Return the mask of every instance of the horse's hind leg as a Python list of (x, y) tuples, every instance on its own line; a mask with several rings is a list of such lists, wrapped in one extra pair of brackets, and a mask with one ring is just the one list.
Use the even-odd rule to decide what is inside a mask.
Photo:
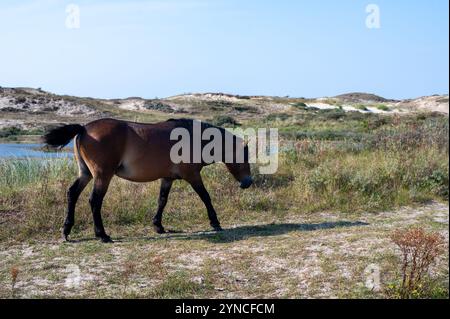
[(68, 241), (68, 237), (70, 233), (75, 221), (74, 217), (75, 213), (75, 209), (77, 201), (81, 193), (87, 185), (92, 178), (91, 174), (88, 172), (84, 172), (86, 173), (81, 174), (78, 178), (72, 185), (69, 189), (67, 193), (67, 199), (68, 203), (65, 222), (64, 223), (63, 234), (66, 241)]
[(105, 176), (96, 176), (94, 180), (94, 187), (89, 200), (93, 216), (94, 224), (94, 228), (96, 237), (101, 239), (101, 241), (105, 243), (112, 242), (111, 238), (106, 234), (103, 224), (101, 214), (101, 210), (104, 197), (108, 189), (108, 187), (112, 177), (112, 175), (107, 175)]
[(162, 217), (163, 211), (166, 205), (171, 187), (172, 187), (173, 181), (172, 179), (165, 179), (165, 178), (161, 180), (160, 192), (158, 202), (158, 207), (157, 212), (153, 219), (153, 223), (155, 231), (159, 234), (161, 234), (165, 233), (164, 227), (162, 225)]

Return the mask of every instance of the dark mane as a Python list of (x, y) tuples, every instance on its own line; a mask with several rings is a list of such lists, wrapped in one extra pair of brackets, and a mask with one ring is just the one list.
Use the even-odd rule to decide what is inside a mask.
[(167, 122), (171, 122), (184, 123), (188, 123), (193, 121), (193, 119), (183, 118), (175, 118), (177, 119), (172, 118), (170, 119), (168, 119)]
[[(172, 122), (176, 123), (177, 126), (186, 128), (187, 129), (191, 132), (193, 127), (193, 123), (194, 119), (184, 118), (181, 118), (177, 119), (170, 119), (166, 121), (168, 122)], [(206, 122), (202, 121), (201, 122), (202, 126), (202, 131), (208, 128), (213, 127), (218, 129), (222, 131), (222, 132), (226, 130), (225, 129), (219, 126), (216, 126)]]

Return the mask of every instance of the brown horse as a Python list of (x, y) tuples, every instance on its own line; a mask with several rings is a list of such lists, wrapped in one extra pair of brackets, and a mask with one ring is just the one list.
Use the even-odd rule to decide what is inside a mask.
[[(173, 181), (183, 179), (190, 184), (206, 206), (210, 223), (214, 230), (218, 231), (222, 230), (210, 197), (204, 186), (200, 172), (208, 163), (202, 161), (193, 163), (191, 158), (195, 155), (191, 145), (190, 152), (190, 161), (182, 162), (177, 164), (172, 161), (170, 155), (172, 147), (176, 144), (177, 140), (171, 140), (171, 132), (177, 128), (186, 129), (189, 133), (193, 132), (194, 120), (181, 119), (152, 124), (144, 124), (111, 119), (102, 119), (91, 122), (84, 126), (80, 125), (67, 125), (51, 130), (43, 137), (43, 141), (50, 147), (65, 147), (75, 136), (74, 147), (74, 153), (78, 164), (79, 174), (77, 179), (69, 189), (67, 195), (68, 201), (67, 214), (64, 225), (63, 234), (67, 241), (74, 223), (75, 206), (80, 194), (91, 180), (94, 179), (94, 186), (89, 200), (93, 216), (96, 237), (105, 242), (111, 242), (111, 238), (105, 232), (101, 216), (101, 209), (103, 200), (111, 180), (114, 175), (133, 182), (149, 182), (161, 179), (160, 191), (157, 212), (153, 219), (153, 224), (157, 233), (165, 233), (162, 223), (162, 216)], [(222, 161), (236, 180), (240, 182), (243, 189), (250, 187), (252, 181), (248, 159), (248, 148), (239, 137), (231, 134), (233, 143), (233, 155), (224, 149), (222, 153)], [(221, 132), (223, 137), (231, 133), (223, 129), (201, 122), (201, 132), (209, 128), (216, 128)], [(244, 161), (236, 160), (238, 151), (244, 151)], [(204, 148), (208, 141), (200, 141), (201, 148)], [(224, 160), (226, 155), (231, 156), (232, 162)], [(192, 143), (194, 134), (190, 134)]]

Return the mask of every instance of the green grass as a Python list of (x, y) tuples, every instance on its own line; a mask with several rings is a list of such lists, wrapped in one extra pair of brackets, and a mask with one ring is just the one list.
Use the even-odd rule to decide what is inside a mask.
[(362, 104), (358, 104), (354, 106), (357, 110), (366, 111), (368, 111), (367, 107), (364, 105)]
[(239, 124), (232, 116), (222, 115), (217, 115), (211, 120), (211, 124), (218, 126), (239, 126)]
[[(221, 163), (204, 169), (203, 175), (216, 207), (225, 223), (245, 223), (255, 219), (268, 221), (292, 214), (302, 214), (327, 210), (344, 213), (374, 212), (435, 199), (448, 200), (448, 123), (445, 118), (429, 118), (419, 121), (404, 116), (403, 121), (394, 125), (389, 121), (370, 131), (370, 123), (353, 127), (353, 132), (344, 130), (346, 125), (337, 120), (328, 120), (328, 125), (309, 123), (306, 131), (295, 131), (295, 125), (281, 131), (282, 141), (278, 174), (267, 176), (255, 175), (255, 187), (245, 192), (239, 190), (236, 182)], [(59, 235), (66, 204), (65, 193), (76, 177), (77, 171), (75, 163), (68, 159), (40, 160), (0, 160), (0, 211), (6, 212), (8, 227), (0, 228), (0, 240)], [(105, 200), (104, 215), (110, 228), (117, 229), (140, 227), (148, 224), (150, 213), (156, 210), (159, 183), (137, 184), (114, 178)], [(177, 181), (174, 187), (167, 210), (166, 223), (179, 230), (197, 230), (209, 228), (205, 218), (203, 205), (185, 181)], [(87, 198), (90, 191), (90, 185), (82, 195), (78, 203), (76, 232), (87, 233), (91, 231), (91, 216)], [(15, 217), (22, 223), (14, 223)]]
[(192, 298), (198, 296), (205, 289), (202, 285), (191, 280), (190, 276), (186, 272), (178, 271), (166, 277), (166, 279), (161, 283), (151, 292), (150, 297), (155, 298), (163, 298), (181, 299)]
[(308, 108), (307, 104), (303, 102), (296, 102), (298, 103), (293, 103), (292, 106), (293, 107), (298, 109), (305, 110)]
[(25, 130), (18, 127), (8, 127), (0, 129), (0, 140), (3, 141), (16, 141), (25, 136), (29, 136), (40, 135), (44, 134), (44, 130), (40, 129), (37, 129)]
[(380, 104), (376, 106), (377, 109), (383, 111), (387, 112), (390, 111), (390, 108), (387, 106), (383, 104)]

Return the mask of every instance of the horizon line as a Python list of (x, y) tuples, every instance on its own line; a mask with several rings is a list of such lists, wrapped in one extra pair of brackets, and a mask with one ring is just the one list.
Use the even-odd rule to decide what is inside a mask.
[(413, 97), (403, 98), (395, 98), (387, 97), (371, 92), (351, 91), (330, 96), (324, 95), (313, 97), (302, 96), (280, 95), (251, 94), (239, 94), (220, 91), (214, 92), (208, 91), (188, 92), (162, 97), (154, 96), (156, 97), (132, 96), (132, 95), (125, 97), (109, 97), (87, 96), (64, 93), (59, 93), (55, 91), (46, 90), (41, 87), (15, 86), (4, 86), (0, 85), (0, 89), (31, 89), (61, 96), (71, 96), (81, 98), (89, 98), (103, 100), (112, 100), (141, 99), (147, 100), (164, 99), (168, 99), (180, 96), (191, 95), (205, 95), (209, 94), (222, 95), (227, 95), (235, 97), (268, 97), (279, 98), (302, 99), (334, 98), (344, 95), (353, 94), (362, 94), (373, 95), (387, 100), (398, 101), (417, 99), (417, 98), (433, 96), (448, 96), (449, 92), (443, 93), (437, 93), (426, 95), (421, 95)]

